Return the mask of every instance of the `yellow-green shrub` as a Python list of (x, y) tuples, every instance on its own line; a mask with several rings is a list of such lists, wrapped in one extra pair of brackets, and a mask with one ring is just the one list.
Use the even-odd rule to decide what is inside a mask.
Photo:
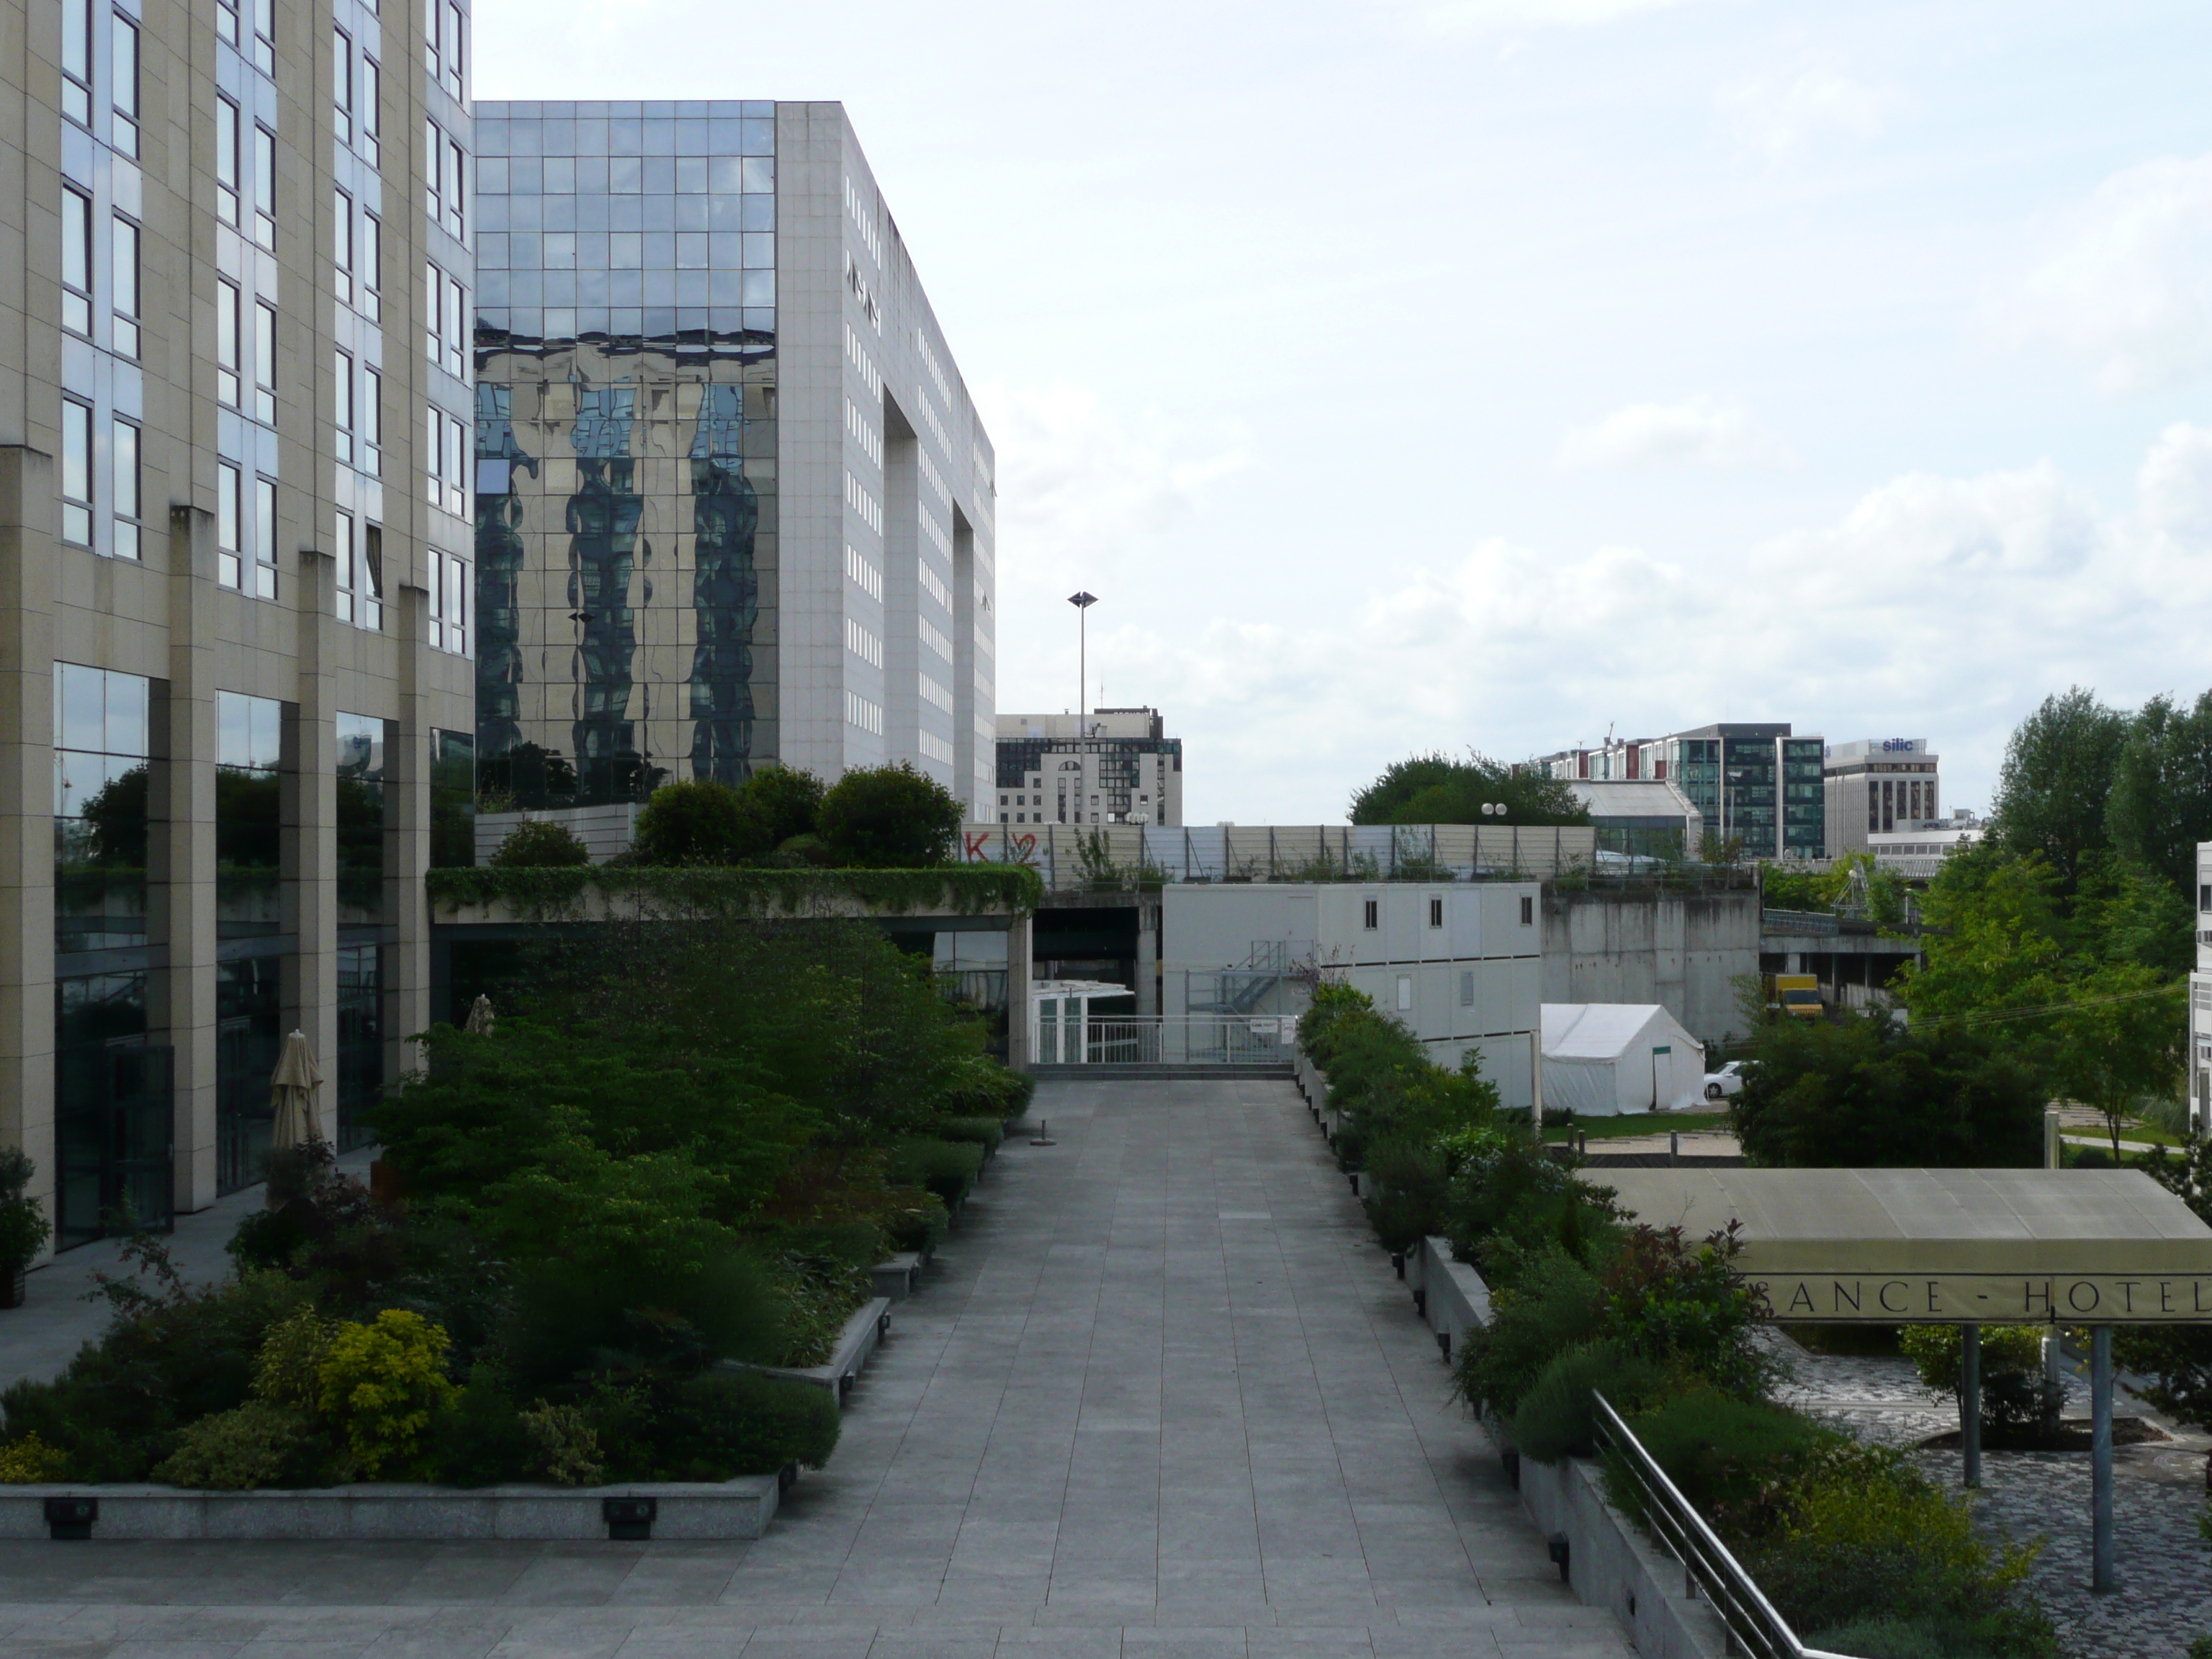
[(0, 1485), (42, 1484), (61, 1480), (66, 1462), (64, 1453), (49, 1445), (34, 1431), (0, 1448)]
[(406, 1310), (386, 1309), (368, 1325), (348, 1322), (337, 1328), (319, 1365), (318, 1405), (324, 1419), (345, 1434), (350, 1453), (365, 1474), (374, 1475), (389, 1462), (411, 1462), (416, 1456), (435, 1408), (450, 1403), (459, 1390), (443, 1373), (441, 1362), (451, 1341), (445, 1329)]

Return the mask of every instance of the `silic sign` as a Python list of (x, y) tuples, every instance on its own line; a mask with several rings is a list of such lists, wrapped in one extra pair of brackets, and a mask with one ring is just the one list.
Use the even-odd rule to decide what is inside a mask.
[(1911, 1323), (2095, 1323), (2212, 1322), (2212, 1275), (1949, 1275), (1930, 1276), (1772, 1273), (1751, 1277), (1750, 1284), (1765, 1297), (1774, 1317), (1785, 1322)]
[(1894, 738), (1883, 740), (1881, 749), (1884, 753), (1903, 753), (1917, 752), (1923, 748), (1926, 739), (1907, 739)]

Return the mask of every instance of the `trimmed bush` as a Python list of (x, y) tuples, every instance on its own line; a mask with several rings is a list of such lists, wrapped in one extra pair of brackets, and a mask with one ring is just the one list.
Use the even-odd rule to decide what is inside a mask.
[(239, 1490), (272, 1486), (318, 1486), (342, 1477), (332, 1459), (330, 1443), (312, 1412), (295, 1404), (257, 1399), (234, 1409), (202, 1419), (183, 1430), (176, 1451), (151, 1471), (154, 1480), (193, 1489)]
[(1462, 1395), (1510, 1417), (1536, 1378), (1563, 1350), (1595, 1337), (1601, 1322), (1601, 1290), (1595, 1275), (1555, 1246), (1530, 1258), (1512, 1284), (1492, 1287), (1491, 1324), (1462, 1334), (1455, 1358), (1455, 1380)]
[(886, 1170), (893, 1182), (921, 1186), (935, 1195), (948, 1209), (960, 1201), (974, 1185), (984, 1160), (984, 1149), (979, 1145), (914, 1136), (892, 1143)]
[(1760, 1401), (1743, 1400), (1709, 1389), (1694, 1389), (1631, 1419), (1631, 1430), (1688, 1501), (1727, 1533), (1738, 1537), (1757, 1536), (1771, 1529), (1777, 1519), (1774, 1492), (1780, 1483), (1803, 1472), (1819, 1452), (1844, 1444), (1843, 1437), (1799, 1413)]
[(637, 818), (631, 852), (636, 862), (653, 866), (731, 865), (757, 857), (774, 846), (767, 823), (731, 787), (708, 780), (686, 780), (665, 785), (655, 791)]
[(956, 1143), (970, 1143), (982, 1146), (988, 1153), (994, 1152), (1005, 1139), (1003, 1121), (994, 1117), (965, 1116), (940, 1119), (929, 1125), (930, 1134), (942, 1140)]
[(841, 864), (884, 868), (920, 868), (949, 862), (965, 814), (958, 800), (941, 784), (903, 762), (895, 765), (848, 769), (825, 793), (816, 815), (817, 833)]
[(1662, 1390), (1668, 1378), (1659, 1366), (1603, 1341), (1568, 1349), (1548, 1364), (1522, 1397), (1508, 1424), (1508, 1438), (1522, 1455), (1548, 1465), (1566, 1455), (1589, 1455), (1594, 1449), (1593, 1390), (1601, 1390), (1615, 1409), (1627, 1415)]
[(488, 860), (492, 866), (502, 868), (546, 868), (585, 866), (591, 862), (586, 845), (564, 824), (550, 820), (526, 820), (511, 830)]

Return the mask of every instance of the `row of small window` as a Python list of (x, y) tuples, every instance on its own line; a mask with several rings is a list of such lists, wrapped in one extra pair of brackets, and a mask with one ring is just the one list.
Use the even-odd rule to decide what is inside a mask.
[(849, 398), (844, 400), (847, 430), (859, 443), (864, 453), (880, 469), (883, 464), (883, 441), (880, 435)]
[(951, 488), (932, 459), (926, 447), (917, 446), (916, 450), (921, 474), (939, 497), (948, 510), (953, 505)]
[(947, 378), (924, 330), (917, 325), (915, 337), (916, 349), (926, 371), (948, 408), (952, 404)]
[[(931, 567), (926, 558), (917, 557), (920, 586), (949, 612), (952, 611), (951, 596), (945, 583)], [(925, 526), (929, 522), (926, 514), (921, 516)]]
[(350, 149), (356, 144), (372, 167), (380, 164), (380, 66), (365, 50), (356, 56), (351, 39), (342, 30), (333, 29), (333, 122), (336, 142)]
[(430, 642), (434, 647), (466, 655), (472, 592), (471, 566), (464, 559), (432, 550), (428, 556), (428, 600)]
[(252, 21), (250, 39), (241, 41), (240, 0), (217, 0), (217, 31), (219, 38), (250, 58), (255, 67), (265, 75), (274, 76), (274, 0), (250, 0)]
[[(953, 659), (953, 648), (950, 638), (929, 622), (926, 617), (918, 617), (920, 638), (924, 644), (948, 662)], [(944, 706), (950, 708), (949, 700)]]
[(848, 360), (853, 363), (871, 398), (879, 401), (882, 394), (882, 380), (871, 356), (862, 343), (860, 337), (848, 322), (845, 327), (845, 337)]
[(846, 504), (880, 536), (883, 531), (882, 508), (876, 499), (848, 470), (845, 473)]
[(257, 475), (252, 481), (251, 543), (248, 546), (244, 474), (236, 464), (219, 460), (216, 471), (216, 533), (219, 585), (272, 601), (277, 597), (276, 560), (276, 485), (275, 480)]
[[(217, 279), (216, 357), (218, 400), (225, 405), (245, 410), (243, 396), (246, 343), (245, 303), (240, 287), (227, 279)], [(252, 303), (252, 415), (262, 424), (273, 425), (276, 418), (276, 308), (268, 302), (257, 299)]]
[(364, 211), (356, 217), (352, 199), (343, 190), (334, 191), (334, 285), (338, 302), (354, 308), (372, 323), (380, 320), (381, 260), (381, 225), (377, 215)]
[(848, 617), (845, 622), (846, 647), (847, 650), (873, 667), (880, 669), (884, 662), (883, 643), (873, 632)]
[[(118, 153), (134, 158), (140, 155), (140, 118), (139, 33), (136, 23), (119, 13), (109, 13), (111, 108), (110, 143)], [(98, 13), (90, 0), (64, 0), (62, 23), (62, 111), (66, 118), (88, 129), (94, 127), (94, 66)]]
[(459, 281), (444, 274), (434, 261), (424, 261), (421, 311), (425, 321), (425, 349), (429, 361), (465, 382), (469, 374), (470, 314), (466, 290)]
[(693, 307), (744, 313), (744, 327), (774, 328), (774, 273), (769, 271), (673, 270), (665, 269), (549, 270), (530, 270), (481, 271), (477, 312), (546, 307)]
[(709, 195), (726, 197), (752, 196), (772, 205), (775, 185), (774, 160), (721, 155), (676, 158), (586, 155), (579, 156), (527, 157), (479, 156), (477, 187), (480, 196), (544, 196)]
[[(242, 134), (246, 126), (238, 104), (219, 94), (216, 99), (216, 168), (218, 216), (225, 224), (241, 229), (242, 164)], [(253, 222), (252, 239), (260, 247), (274, 251), (276, 207), (276, 137), (270, 130), (256, 123), (252, 125)]]
[(426, 410), (424, 479), (428, 501), (459, 517), (467, 518), (469, 423), (432, 406)]
[(949, 455), (953, 453), (953, 447), (942, 421), (927, 396), (917, 400), (924, 425), (936, 439), (940, 448)]
[(923, 672), (918, 674), (918, 690), (921, 699), (948, 714), (952, 713), (954, 705), (952, 692), (946, 687)]
[(333, 515), (332, 553), (336, 567), (336, 613), (338, 620), (374, 631), (381, 631), (384, 588), (381, 527), (372, 523), (357, 526), (354, 514), (339, 509)]
[(950, 743), (926, 731), (917, 732), (917, 747), (925, 757), (949, 766), (955, 763), (955, 751)]
[(880, 604), (884, 596), (882, 574), (878, 567), (848, 543), (845, 548), (846, 572), (848, 578)]
[(423, 33), (426, 70), (432, 83), (442, 85), (454, 100), (465, 101), (465, 21), (460, 7), (448, 0), (423, 0)]
[[(90, 338), (93, 334), (93, 295), (95, 258), (93, 204), (89, 196), (66, 185), (62, 191), (62, 322), (65, 330)], [(112, 350), (135, 360), (140, 356), (142, 292), (140, 227), (120, 214), (112, 216), (110, 243)]]
[[(1431, 895), (1428, 900), (1428, 926), (1431, 928), (1442, 928), (1445, 924), (1445, 900), (1440, 896)], [(1363, 927), (1370, 931), (1379, 929), (1379, 899), (1369, 898), (1363, 902)], [(1534, 926), (1534, 896), (1523, 896), (1519, 900), (1519, 923), (1524, 927)]]
[(876, 225), (873, 214), (864, 202), (861, 193), (854, 189), (850, 175), (844, 178), (844, 190), (847, 210), (859, 232), (861, 242), (879, 269), (882, 264), (880, 234)]
[(864, 732), (880, 737), (884, 732), (884, 713), (880, 706), (849, 690), (846, 694), (846, 708), (848, 723)]
[(460, 143), (446, 136), (437, 122), (426, 118), (424, 125), (424, 196), (426, 216), (432, 223), (441, 223), (458, 240), (466, 241), (466, 210), (465, 153)]
[[(60, 533), (63, 541), (88, 547), (92, 545), (95, 506), (94, 412), (89, 405), (65, 398), (61, 405)], [(113, 518), (111, 547), (116, 556), (136, 559), (141, 556), (141, 431), (136, 423), (118, 416), (111, 425), (108, 461), (110, 488), (107, 507)]]
[[(486, 233), (479, 237), (478, 268), (553, 270), (586, 269), (744, 271), (769, 276), (774, 270), (775, 236), (767, 233), (616, 230)], [(744, 303), (773, 303), (772, 288), (763, 289), (765, 298), (744, 300)]]
[[(918, 502), (917, 514), (919, 526), (924, 538), (949, 562), (952, 557), (952, 544), (949, 532)], [(949, 611), (951, 603), (942, 585), (932, 576), (927, 583)]]

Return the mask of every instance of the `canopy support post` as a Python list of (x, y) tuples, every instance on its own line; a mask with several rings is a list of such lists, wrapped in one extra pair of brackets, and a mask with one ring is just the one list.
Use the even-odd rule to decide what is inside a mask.
[(1960, 1394), (1963, 1485), (1969, 1489), (1981, 1486), (1981, 1440), (1980, 1333), (1978, 1322), (1962, 1325), (1961, 1387)]
[(2093, 1590), (2103, 1593), (2117, 1590), (2112, 1447), (2112, 1404), (2113, 1378), (2111, 1325), (2102, 1323), (2092, 1328)]

